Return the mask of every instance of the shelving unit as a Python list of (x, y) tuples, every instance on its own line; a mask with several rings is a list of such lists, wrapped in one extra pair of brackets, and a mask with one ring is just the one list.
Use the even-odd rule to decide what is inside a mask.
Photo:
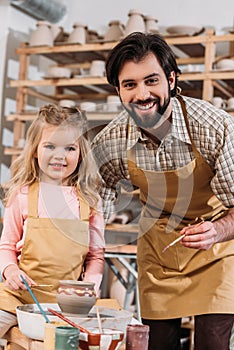
[[(49, 78), (45, 77), (40, 80), (29, 80), (29, 74), (30, 58), (34, 55), (40, 55), (48, 58), (58, 65), (74, 68), (79, 67), (89, 67), (92, 60), (99, 59), (105, 60), (109, 52), (118, 42), (98, 42), (96, 43), (88, 43), (83, 45), (77, 44), (58, 44), (52, 47), (40, 46), (42, 47), (31, 47), (27, 44), (23, 42), (16, 52), (19, 56), (19, 72), (18, 79), (10, 82), (11, 87), (16, 88), (16, 112), (6, 117), (8, 121), (14, 122), (14, 144), (13, 148), (6, 148), (4, 153), (14, 158), (20, 153), (20, 148), (18, 148), (19, 140), (25, 138), (25, 125), (35, 117), (36, 111), (27, 111), (27, 102), (29, 95), (47, 102), (57, 103), (62, 99), (72, 99), (80, 102), (84, 100), (104, 101), (109, 94), (115, 94), (114, 88), (109, 85), (105, 77), (96, 77), (84, 76), (68, 78)], [(174, 51), (177, 57), (177, 62), (179, 66), (193, 65), (191, 67), (202, 67), (200, 71), (187, 72), (183, 72), (179, 78), (179, 85), (182, 89), (183, 94), (199, 98), (210, 101), (215, 94), (224, 98), (228, 98), (234, 95), (234, 70), (230, 71), (219, 71), (215, 69), (215, 62), (222, 57), (217, 57), (217, 43), (228, 43), (228, 50), (227, 55), (234, 56), (234, 34), (217, 35), (211, 30), (209, 30), (202, 35), (177, 37), (173, 35), (164, 38)], [(88, 120), (97, 121), (110, 121), (114, 114), (108, 113), (87, 113)], [(50, 87), (54, 88), (54, 92), (49, 94), (40, 91), (42, 87)], [(234, 115), (234, 111), (229, 111), (230, 114)]]

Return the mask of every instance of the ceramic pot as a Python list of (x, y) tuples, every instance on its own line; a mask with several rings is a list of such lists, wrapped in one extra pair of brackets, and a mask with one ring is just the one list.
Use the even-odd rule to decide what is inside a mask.
[(71, 70), (69, 68), (60, 66), (50, 66), (48, 69), (48, 74), (50, 77), (65, 78), (70, 78), (71, 74)]
[(96, 301), (96, 294), (94, 288), (95, 283), (89, 282), (78, 281), (68, 280), (61, 280), (57, 292), (56, 296), (57, 302), (62, 311), (62, 312), (72, 314), (88, 314), (90, 310), (94, 305)]
[(107, 111), (110, 112), (118, 112), (120, 109), (121, 103), (120, 99), (118, 95), (109, 95), (106, 100), (107, 104)]
[(151, 16), (147, 16), (143, 17), (145, 18), (145, 24), (146, 32), (152, 33), (156, 33), (158, 32), (158, 28), (157, 24), (158, 20), (155, 18)]
[(123, 38), (124, 32), (124, 28), (123, 24), (119, 21), (118, 20), (114, 20), (109, 22), (109, 27), (106, 33), (105, 32), (104, 40), (109, 41), (114, 41), (119, 40), (122, 36)]
[(128, 14), (129, 18), (128, 19), (125, 30), (125, 36), (133, 32), (145, 32), (145, 24), (143, 12), (142, 14), (141, 11), (135, 9), (131, 9)]
[(51, 24), (51, 28), (50, 28), (52, 33), (53, 39), (54, 41), (58, 41), (61, 40), (62, 42), (63, 32), (63, 28), (55, 24)]
[(30, 45), (33, 46), (53, 46), (53, 35), (48, 22), (44, 21), (38, 21), (37, 24), (37, 28), (36, 30), (32, 32), (29, 42)]
[(66, 42), (73, 43), (85, 44), (86, 40), (87, 33), (86, 32), (86, 28), (87, 28), (85, 24), (81, 23), (74, 23), (73, 28), (74, 28), (70, 35), (69, 36)]
[(99, 33), (95, 30), (87, 30), (86, 36), (86, 40), (87, 42), (91, 42), (94, 41), (94, 42), (98, 40), (99, 39), (98, 34)]
[(101, 60), (93, 60), (91, 63), (89, 74), (92, 76), (104, 76), (105, 74), (105, 61)]

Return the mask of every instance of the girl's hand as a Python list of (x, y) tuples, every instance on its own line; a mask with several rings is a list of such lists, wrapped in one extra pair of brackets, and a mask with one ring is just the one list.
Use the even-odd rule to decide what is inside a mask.
[(220, 241), (220, 238), (218, 232), (216, 231), (214, 223), (209, 221), (205, 221), (205, 222), (189, 226), (182, 229), (180, 233), (185, 235), (185, 237), (181, 240), (181, 244), (186, 247), (191, 248), (198, 249), (207, 250), (211, 248), (213, 244)]
[(28, 282), (29, 286), (37, 284), (30, 278), (30, 277), (21, 270), (19, 269), (17, 265), (12, 265), (14, 264), (7, 266), (5, 270), (4, 271), (5, 283), (7, 287), (11, 290), (20, 290), (18, 289), (28, 290), (21, 279), (20, 275), (22, 274), (26, 280)]

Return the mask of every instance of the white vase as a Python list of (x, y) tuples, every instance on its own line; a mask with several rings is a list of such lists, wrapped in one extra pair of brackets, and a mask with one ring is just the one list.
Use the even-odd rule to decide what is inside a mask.
[(37, 24), (37, 28), (36, 30), (32, 32), (29, 42), (30, 45), (33, 46), (53, 46), (53, 36), (52, 32), (50, 28), (50, 24), (48, 22), (44, 21), (38, 21)]
[(129, 11), (128, 15), (129, 17), (126, 25), (125, 32), (125, 36), (132, 33), (133, 32), (145, 32), (145, 25), (144, 16), (142, 12), (138, 10), (134, 9), (133, 9)]
[(85, 24), (81, 23), (74, 23), (73, 28), (74, 28), (70, 35), (69, 36), (67, 42), (72, 43), (74, 43), (85, 44), (86, 40), (86, 30), (87, 26)]
[(152, 33), (156, 33), (158, 32), (158, 28), (157, 24), (158, 20), (154, 17), (150, 16), (145, 16), (145, 22), (146, 32)]
[(123, 24), (119, 21), (118, 20), (114, 20), (109, 22), (109, 27), (106, 33), (105, 32), (104, 40), (109, 41), (114, 41), (118, 40), (122, 37), (124, 36), (124, 28)]

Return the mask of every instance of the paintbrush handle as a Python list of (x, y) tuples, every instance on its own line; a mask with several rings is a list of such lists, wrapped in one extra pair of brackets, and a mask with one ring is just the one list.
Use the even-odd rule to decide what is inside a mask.
[(80, 329), (81, 332), (89, 334), (93, 334), (91, 332), (77, 324), (72, 321), (64, 316), (60, 313), (50, 308), (48, 308), (49, 313), (50, 312), (61, 319), (69, 324), (74, 327)]
[(172, 246), (181, 240), (185, 237), (185, 234), (182, 235), (173, 241), (167, 246), (171, 247)]
[[(162, 253), (163, 253), (169, 248), (175, 244), (183, 239), (186, 235), (187, 234), (184, 234), (182, 235), (173, 241), (165, 247), (164, 248), (162, 251)], [(204, 224), (204, 219), (203, 219), (197, 224), (196, 225), (196, 226), (200, 226), (203, 222)]]
[(34, 301), (38, 307), (41, 313), (44, 317), (46, 321), (46, 323), (50, 323), (50, 321), (47, 316), (45, 312), (41, 306), (39, 302), (29, 286), (26, 280), (23, 275), (20, 275), (21, 278), (26, 287)]

